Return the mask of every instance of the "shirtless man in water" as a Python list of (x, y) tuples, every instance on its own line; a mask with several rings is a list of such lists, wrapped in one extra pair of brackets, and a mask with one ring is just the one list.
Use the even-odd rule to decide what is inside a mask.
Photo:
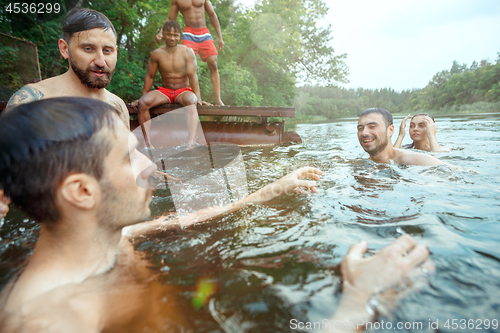
[[(166, 21), (162, 27), (163, 35), (166, 45), (157, 49), (152, 52), (144, 82), (142, 96), (139, 100), (132, 103), (132, 107), (139, 109), (138, 120), (142, 128), (145, 141), (149, 148), (154, 148), (150, 140), (150, 136), (151, 118), (149, 110), (156, 106), (164, 104), (180, 104), (185, 107), (187, 117), (188, 135), (188, 140), (187, 145), (190, 146), (196, 143), (196, 131), (198, 123), (198, 114), (196, 109), (196, 105), (208, 104), (201, 100), (197, 74), (196, 71), (197, 67), (195, 54), (192, 49), (178, 44), (180, 39), (181, 29), (179, 24), (175, 21)], [(163, 87), (159, 87), (158, 90), (150, 91), (152, 87), (157, 70), (161, 73)]]
[[(148, 262), (132, 246), (135, 237), (172, 228), (183, 228), (244, 207), (250, 204), (266, 201), (301, 187), (317, 192), (315, 181), (301, 180), (306, 177), (319, 180), (321, 171), (308, 167), (297, 170), (244, 198), (228, 205), (213, 207), (174, 219), (162, 217), (152, 221), (142, 222), (149, 217), (152, 191), (148, 189), (150, 177), (157, 167), (136, 149), (138, 141), (118, 118), (119, 112), (107, 103), (91, 99), (65, 97), (38, 101), (18, 106), (0, 118), (0, 127), (3, 131), (0, 141), (0, 185), (18, 206), (41, 224), (41, 232), (29, 261), (11, 280), (0, 295), (0, 332), (144, 332), (146, 326), (151, 331), (177, 331), (179, 326), (189, 330), (190, 322), (183, 318), (183, 312), (176, 302), (174, 286), (162, 284), (148, 267)], [(429, 256), (426, 246), (416, 245), (411, 236), (405, 235), (373, 256), (365, 257), (367, 242), (360, 242), (351, 248), (340, 266), (344, 281), (342, 298), (334, 320), (345, 322), (374, 319), (367, 311), (366, 304), (371, 295), (397, 283), (409, 273), (421, 270), (420, 266)]]
[[(129, 128), (129, 112), (123, 100), (106, 89), (115, 71), (117, 56), (116, 33), (113, 25), (105, 15), (94, 10), (81, 8), (69, 11), (62, 25), (63, 37), (58, 44), (61, 55), (69, 61), (69, 70), (64, 74), (35, 83), (26, 85), (14, 94), (10, 99), (4, 113), (6, 113), (16, 105), (50, 97), (74, 96), (94, 98), (108, 103), (120, 110), (120, 116)], [(7, 214), (9, 201), (0, 188), (0, 218)]]
[[(218, 46), (221, 51), (224, 45), (219, 23), (218, 18), (209, 0), (172, 0), (170, 11), (168, 15), (168, 20), (176, 21), (179, 11), (183, 16), (186, 27), (184, 30), (182, 38), (182, 44), (192, 48), (196, 55), (200, 53), (201, 60), (207, 63), (211, 74), (211, 79), (215, 94), (216, 100), (215, 105), (224, 105), (220, 96), (220, 81), (217, 63), (217, 58), (218, 54), (214, 44), (214, 41), (206, 26), (205, 11), (208, 15), (212, 25), (216, 32), (218, 37)], [(157, 42), (162, 39), (161, 30), (156, 37)]]
[(429, 166), (447, 164), (454, 170), (456, 167), (450, 165), (432, 156), (416, 152), (394, 148), (391, 143), (391, 137), (394, 132), (393, 118), (390, 112), (381, 108), (372, 108), (364, 111), (360, 116), (357, 127), (357, 133), (359, 142), (365, 151), (370, 155), (370, 159), (378, 163), (391, 163), (411, 165)]

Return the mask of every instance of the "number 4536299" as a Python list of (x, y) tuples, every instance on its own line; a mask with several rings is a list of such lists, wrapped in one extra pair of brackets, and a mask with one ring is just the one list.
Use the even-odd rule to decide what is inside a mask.
[(475, 319), (477, 320), (471, 319), (468, 320), (464, 319), (449, 319), (445, 322), (444, 327), (448, 329), (489, 329), (491, 328), (496, 329), (499, 327), (499, 323), (497, 319), (490, 320), (488, 319)]
[(32, 14), (44, 14), (59, 13), (61, 10), (61, 5), (58, 3), (51, 4), (53, 3), (10, 3), (6, 6), (5, 10), (7, 13), (14, 14), (22, 13), (25, 14), (31, 13)]

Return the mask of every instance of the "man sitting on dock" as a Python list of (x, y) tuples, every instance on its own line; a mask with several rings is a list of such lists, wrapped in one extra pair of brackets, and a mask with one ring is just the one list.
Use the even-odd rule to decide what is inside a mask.
[(378, 163), (391, 163), (411, 165), (429, 166), (438, 165), (448, 165), (453, 169), (457, 168), (432, 156), (416, 152), (394, 148), (391, 142), (391, 137), (394, 132), (393, 118), (390, 112), (382, 108), (372, 108), (364, 111), (360, 116), (358, 121), (357, 130), (358, 139), (360, 144), (369, 155), (371, 160)]
[[(109, 332), (177, 331), (180, 327), (189, 332), (189, 320), (183, 320), (182, 305), (177, 307), (172, 290), (176, 287), (163, 284), (153, 273), (145, 259), (133, 246), (134, 237), (163, 230), (186, 227), (244, 207), (252, 203), (266, 201), (304, 186), (316, 193), (316, 182), (301, 180), (306, 177), (319, 180), (321, 171), (308, 167), (297, 170), (244, 198), (225, 206), (216, 206), (173, 219), (162, 217), (152, 221), (142, 222), (149, 217), (152, 192), (149, 188), (149, 179), (157, 167), (137, 149), (138, 141), (119, 118), (119, 112), (109, 104), (93, 99), (64, 97), (40, 100), (18, 106), (0, 118), (0, 127), (3, 131), (0, 137), (0, 185), (18, 206), (41, 224), (41, 232), (29, 261), (13, 276), (0, 295), (0, 332)], [(367, 242), (360, 242), (351, 248), (340, 267), (344, 279), (343, 294), (334, 320), (338, 322), (357, 323), (370, 321), (375, 315), (367, 311), (367, 303), (371, 295), (397, 283), (410, 273), (418, 271), (430, 253), (425, 246), (416, 245), (411, 236), (405, 235), (373, 256), (365, 257)]]
[[(150, 134), (151, 118), (149, 110), (154, 107), (164, 104), (179, 104), (185, 107), (187, 116), (188, 136), (187, 146), (191, 146), (196, 144), (196, 131), (199, 120), (196, 105), (208, 104), (206, 102), (202, 102), (198, 82), (196, 58), (193, 50), (183, 45), (178, 44), (180, 39), (181, 29), (180, 25), (175, 21), (166, 21), (162, 28), (165, 45), (153, 51), (148, 65), (148, 69), (144, 81), (142, 96), (139, 100), (132, 103), (132, 107), (138, 109), (138, 121), (142, 128), (145, 141), (149, 148), (153, 148), (150, 138)], [(157, 70), (161, 73), (163, 87), (159, 87), (158, 90), (150, 91), (152, 87)]]

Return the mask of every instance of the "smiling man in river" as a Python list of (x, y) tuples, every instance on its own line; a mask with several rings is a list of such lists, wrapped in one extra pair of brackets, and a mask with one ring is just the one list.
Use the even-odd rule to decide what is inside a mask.
[(372, 108), (364, 111), (359, 118), (357, 128), (357, 133), (359, 142), (363, 149), (369, 154), (372, 161), (379, 163), (389, 163), (426, 166), (441, 165), (447, 165), (456, 168), (432, 156), (416, 152), (393, 148), (391, 141), (391, 137), (394, 132), (393, 118), (390, 112), (382, 108)]

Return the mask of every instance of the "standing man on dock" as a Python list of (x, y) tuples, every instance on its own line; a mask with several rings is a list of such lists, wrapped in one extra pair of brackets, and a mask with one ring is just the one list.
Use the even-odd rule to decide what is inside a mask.
[[(196, 132), (199, 120), (196, 105), (208, 104), (201, 100), (197, 74), (196, 72), (197, 68), (196, 57), (192, 49), (183, 45), (179, 45), (181, 30), (180, 24), (175, 21), (166, 20), (162, 28), (162, 35), (165, 40), (165, 45), (157, 49), (152, 52), (144, 82), (142, 96), (139, 100), (133, 102), (131, 106), (138, 110), (138, 121), (142, 128), (145, 141), (149, 148), (153, 148), (150, 138), (150, 134), (151, 118), (149, 110), (152, 108), (162, 104), (172, 104), (176, 103), (186, 107), (187, 116), (188, 138), (187, 146), (191, 146), (196, 144)], [(157, 70), (161, 73), (163, 87), (160, 87), (156, 90), (150, 91), (152, 87)]]
[(43, 80), (37, 83), (25, 85), (10, 98), (5, 113), (16, 105), (46, 98), (67, 96), (86, 97), (100, 100), (112, 105), (120, 111), (120, 116), (129, 129), (129, 112), (123, 100), (119, 97), (105, 89), (109, 84), (115, 71), (117, 60), (117, 36), (114, 26), (106, 16), (97, 11), (85, 8), (78, 8), (69, 12), (63, 22), (62, 30), (64, 35), (58, 42), (60, 53), (69, 63), (69, 68), (67, 72), (61, 75)]
[[(171, 0), (171, 8), (167, 20), (176, 21), (179, 10), (183, 16), (186, 27), (183, 32), (182, 39), (182, 44), (187, 46), (194, 50), (195, 56), (199, 51), (201, 60), (207, 63), (210, 70), (212, 82), (216, 99), (215, 105), (224, 106), (220, 96), (220, 81), (217, 63), (217, 58), (218, 54), (215, 45), (214, 41), (206, 26), (205, 11), (208, 15), (212, 25), (217, 33), (219, 50), (223, 50), (224, 44), (218, 18), (209, 0)], [(156, 37), (157, 42), (162, 39), (161, 30)]]

